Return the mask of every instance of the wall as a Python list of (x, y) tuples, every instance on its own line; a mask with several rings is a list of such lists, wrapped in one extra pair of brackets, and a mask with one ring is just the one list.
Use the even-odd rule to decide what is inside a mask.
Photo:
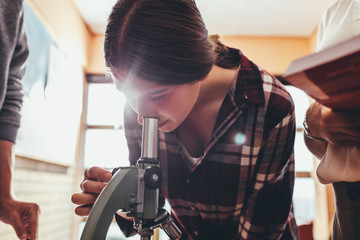
[(318, 33), (317, 28), (311, 35), (309, 39), (310, 41), (310, 48), (311, 52), (315, 52), (316, 51), (317, 43), (317, 41)]
[[(229, 36), (224, 36), (220, 38), (224, 44), (242, 50), (245, 55), (257, 64), (272, 73), (272, 74), (279, 75), (283, 74), (291, 61), (297, 58), (308, 54), (312, 51), (311, 40), (308, 38), (273, 37)], [(89, 62), (87, 72), (92, 73), (103, 74), (105, 71), (102, 48), (103, 40), (103, 36), (98, 36), (92, 39), (92, 52), (89, 53)]]
[[(73, 168), (69, 168), (65, 166), (57, 165), (35, 160), (17, 157), (15, 163), (15, 170), (13, 180), (13, 184), (15, 191), (16, 197), (25, 201), (35, 202), (41, 207), (41, 212), (39, 222), (39, 240), (49, 240), (70, 239), (71, 233), (72, 205), (70, 201), (70, 197), (73, 191)], [(16, 235), (11, 226), (0, 223), (0, 239), (7, 240), (13, 240), (17, 239)]]
[(96, 74), (103, 74), (106, 72), (105, 68), (104, 57), (103, 48), (104, 36), (102, 35), (97, 35), (93, 37), (89, 43), (90, 48), (89, 49), (89, 60), (88, 65), (86, 69), (87, 73)]
[(309, 38), (301, 38), (279, 37), (234, 37), (225, 36), (221, 38), (223, 44), (237, 48), (243, 51), (244, 54), (255, 63), (275, 75), (280, 75), (284, 73), (288, 66), (290, 62), (296, 58), (309, 54), (310, 51)]
[(93, 36), (85, 24), (75, 6), (72, 0), (27, 0), (29, 4), (33, 6), (33, 8), (37, 10), (39, 16), (43, 18), (45, 25), (46, 23), (55, 36), (64, 46), (68, 51), (67, 53), (74, 56), (85, 69), (88, 64), (88, 43)]

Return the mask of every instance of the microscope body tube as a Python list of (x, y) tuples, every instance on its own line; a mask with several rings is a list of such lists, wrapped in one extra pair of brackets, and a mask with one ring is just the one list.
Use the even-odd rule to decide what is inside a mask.
[(158, 208), (159, 188), (152, 189), (148, 187), (146, 183), (150, 179), (146, 176), (146, 172), (153, 167), (160, 169), (159, 162), (157, 158), (158, 150), (158, 119), (153, 117), (144, 117), (143, 120), (142, 135), (141, 156), (137, 163), (137, 166), (139, 170), (138, 179), (137, 195), (138, 199), (138, 203), (136, 211), (140, 219), (155, 219), (157, 215)]

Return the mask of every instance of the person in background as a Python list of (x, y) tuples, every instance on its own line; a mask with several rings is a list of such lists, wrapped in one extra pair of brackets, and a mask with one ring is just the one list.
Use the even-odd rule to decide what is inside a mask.
[(27, 43), (23, 25), (23, 0), (2, 0), (0, 7), (0, 220), (8, 224), (12, 225), (17, 235), (21, 239), (37, 239), (39, 206), (37, 204), (24, 202), (16, 200), (14, 196), (11, 184), (12, 180), (12, 167), (14, 155), (13, 149), (20, 123), (20, 111), (22, 103), (22, 85), (21, 80), (25, 71), (25, 64), (28, 54)]
[[(217, 36), (209, 36), (197, 6), (193, 0), (120, 0), (115, 5), (109, 18), (105, 38), (105, 62), (110, 71), (117, 88), (126, 95), (128, 103), (125, 112), (125, 133), (127, 140), (131, 165), (135, 165), (140, 156), (141, 146), (141, 127), (144, 115), (159, 117), (159, 159), (163, 177), (161, 193), (170, 204), (173, 217), (183, 232), (181, 239), (299, 239), (292, 206), (292, 198), (294, 183), (294, 167), (293, 148), (295, 133), (294, 105), (289, 94), (275, 77), (249, 60), (240, 50), (224, 46)], [(81, 185), (83, 192), (72, 195), (72, 201), (79, 205), (74, 212), (82, 216), (89, 214), (92, 204), (111, 177), (110, 172), (98, 167), (87, 169)], [(132, 222), (116, 214), (118, 224), (126, 236), (136, 233)]]
[[(320, 182), (324, 184), (332, 184), (335, 196), (336, 210), (333, 223), (333, 228), (332, 239), (343, 239), (345, 240), (360, 239), (360, 109), (357, 111), (346, 112), (334, 111), (314, 101), (307, 111), (304, 122), (305, 132), (304, 136), (305, 142), (309, 150), (321, 161), (317, 169), (317, 176)], [(321, 50), (360, 34), (360, 0), (338, 0), (327, 8), (319, 25), (317, 51)], [(354, 101), (359, 101), (359, 99), (354, 99)]]

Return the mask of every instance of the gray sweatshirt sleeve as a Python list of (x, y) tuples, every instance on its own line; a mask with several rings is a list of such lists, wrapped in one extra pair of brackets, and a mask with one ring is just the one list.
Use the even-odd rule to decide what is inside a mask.
[(22, 4), (22, 0), (14, 0), (12, 1), (3, 1), (0, 7), (0, 91), (0, 140), (7, 140), (15, 142), (18, 129), (20, 125), (20, 113), (23, 95), (22, 92), (22, 83), (21, 81), (25, 72), (25, 64), (29, 53), (28, 50), (26, 37), (23, 24), (24, 14)]

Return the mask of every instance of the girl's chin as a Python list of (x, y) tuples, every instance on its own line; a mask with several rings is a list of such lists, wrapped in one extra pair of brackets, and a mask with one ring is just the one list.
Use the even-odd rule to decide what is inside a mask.
[(161, 132), (168, 133), (173, 131), (178, 127), (176, 126), (172, 126), (174, 125), (170, 124), (170, 121), (166, 120), (166, 121), (160, 124), (159, 125), (159, 131)]

